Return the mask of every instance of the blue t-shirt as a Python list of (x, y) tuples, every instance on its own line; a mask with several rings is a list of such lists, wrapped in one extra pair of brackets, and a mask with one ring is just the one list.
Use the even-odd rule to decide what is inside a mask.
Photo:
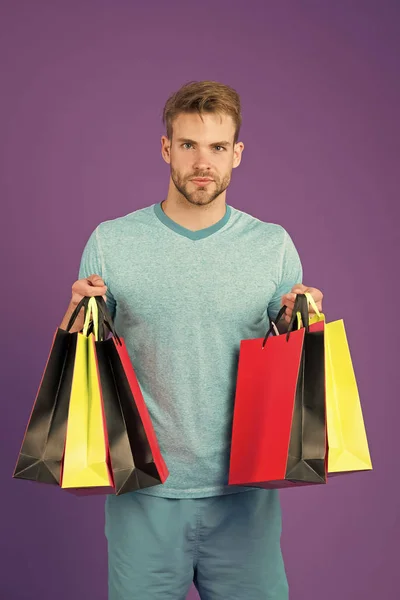
[(176, 223), (163, 212), (160, 202), (115, 219), (101, 223), (90, 236), (82, 256), (79, 279), (94, 274), (100, 275), (108, 286), (107, 303), (113, 316), (117, 331), (124, 339), (155, 429), (160, 448), (170, 473), (166, 483), (137, 492), (171, 498), (198, 498), (242, 491), (242, 487), (227, 486), (231, 435), (239, 346), (242, 339), (264, 337), (269, 325), (268, 316), (275, 317), (281, 305), (281, 297), (302, 280), (301, 262), (291, 238), (281, 226), (268, 223), (228, 205), (224, 217), (214, 225), (198, 231), (192, 231)]

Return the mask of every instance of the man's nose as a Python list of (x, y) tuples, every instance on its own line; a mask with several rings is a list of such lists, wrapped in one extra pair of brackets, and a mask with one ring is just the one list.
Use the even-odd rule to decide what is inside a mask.
[(197, 150), (194, 159), (193, 165), (193, 169), (197, 171), (209, 171), (211, 168), (211, 164), (209, 158), (204, 150)]

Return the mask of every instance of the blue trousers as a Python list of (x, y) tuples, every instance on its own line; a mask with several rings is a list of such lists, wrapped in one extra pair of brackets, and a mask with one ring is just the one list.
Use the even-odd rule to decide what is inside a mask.
[(260, 489), (215, 497), (196, 499), (168, 499), (133, 493), (120, 496), (108, 496), (106, 504), (106, 535), (108, 543), (109, 578), (109, 600), (185, 600), (193, 581), (202, 600), (288, 600), (288, 585), (280, 547), (281, 525), (281, 511), (277, 490), (264, 490)]

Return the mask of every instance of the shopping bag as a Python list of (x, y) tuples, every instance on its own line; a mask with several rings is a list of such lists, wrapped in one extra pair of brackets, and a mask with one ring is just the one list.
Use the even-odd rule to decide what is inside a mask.
[[(96, 491), (106, 492), (108, 487), (110, 493), (114, 491), (112, 477), (108, 461), (108, 447), (100, 384), (97, 369), (97, 364), (94, 340), (98, 340), (98, 306), (96, 300), (93, 296), (89, 299), (83, 331), (78, 334), (75, 362), (69, 405), (67, 429), (61, 483), (61, 488), (107, 488)], [(92, 333), (88, 333), (91, 318), (94, 326)]]
[(169, 474), (168, 469), (162, 456), (149, 413), (123, 338), (118, 336), (105, 302), (102, 297), (97, 297), (99, 312), (100, 329), (108, 330), (112, 335), (106, 339), (105, 334), (100, 334), (100, 340), (95, 342), (97, 363), (107, 434), (110, 466), (116, 495), (161, 484), (165, 482)]
[[(326, 393), (327, 428), (329, 452), (328, 465), (328, 472), (329, 476), (358, 471), (372, 470), (372, 464), (357, 384), (343, 319), (337, 321), (325, 323)], [(313, 322), (324, 321), (325, 317), (318, 309), (313, 302), (312, 297), (306, 294), (315, 311)]]
[(88, 299), (83, 299), (76, 308), (65, 331), (58, 328), (53, 337), (52, 344), (25, 433), (13, 475), (14, 478), (59, 485), (61, 480), (61, 473), (66, 433), (68, 414), (76, 356), (78, 334), (69, 332), (82, 308), (86, 310)]
[[(321, 484), (327, 483), (327, 451), (324, 356), (324, 321), (308, 326), (308, 304), (305, 296), (299, 294), (296, 298), (295, 306), (287, 335), (274, 335), (273, 323), (264, 338), (242, 340), (240, 345), (233, 419), (228, 485), (243, 485), (251, 487), (274, 488)], [(299, 314), (306, 326), (294, 331), (295, 324), (300, 325)], [(286, 307), (282, 307), (277, 320), (283, 317)]]

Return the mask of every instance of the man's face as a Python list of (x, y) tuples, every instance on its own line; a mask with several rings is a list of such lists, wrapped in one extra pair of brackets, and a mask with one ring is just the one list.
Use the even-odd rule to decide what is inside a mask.
[(230, 182), (232, 169), (239, 165), (243, 144), (233, 144), (235, 131), (235, 127), (232, 116), (209, 113), (204, 113), (201, 118), (199, 114), (183, 113), (174, 119), (172, 141), (163, 136), (163, 155), (165, 160), (170, 163), (171, 178), (176, 188), (191, 204), (200, 205), (206, 205), (211, 203), (226, 190)]

